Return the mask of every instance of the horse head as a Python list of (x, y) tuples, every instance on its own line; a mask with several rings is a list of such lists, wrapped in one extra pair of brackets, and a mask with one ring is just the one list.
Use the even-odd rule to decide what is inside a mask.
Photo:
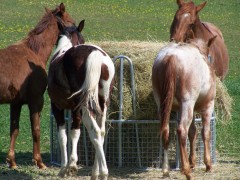
[(81, 33), (84, 27), (84, 24), (85, 20), (83, 20), (79, 23), (78, 27), (74, 26), (68, 27), (65, 28), (65, 30), (59, 37), (56, 44), (56, 48), (53, 55), (52, 61), (53, 61), (57, 58), (63, 54), (69, 49), (74, 46), (85, 43), (85, 41)]
[(64, 32), (62, 33), (67, 36), (68, 36), (69, 39), (71, 39), (71, 42), (73, 46), (81, 44), (84, 44), (85, 42), (85, 40), (81, 32), (82, 32), (83, 28), (84, 28), (84, 24), (85, 20), (81, 20), (78, 26), (79, 27), (74, 26), (68, 27), (66, 27)]
[(193, 29), (195, 24), (197, 20), (199, 20), (198, 12), (202, 10), (206, 4), (206, 2), (204, 2), (201, 4), (197, 6), (191, 1), (187, 2), (184, 2), (184, 0), (177, 0), (178, 7), (179, 7), (174, 17), (173, 21), (171, 25), (170, 32), (170, 40), (173, 40), (179, 42), (185, 42), (188, 38), (192, 38), (193, 34), (194, 36)]
[[(52, 13), (56, 18), (58, 25), (58, 29), (59, 27), (60, 34), (65, 31), (65, 28), (68, 27), (75, 26), (75, 22), (71, 16), (67, 13), (65, 9), (65, 6), (62, 2), (61, 4), (54, 9), (55, 10), (50, 10)], [(46, 9), (47, 13), (49, 10)]]

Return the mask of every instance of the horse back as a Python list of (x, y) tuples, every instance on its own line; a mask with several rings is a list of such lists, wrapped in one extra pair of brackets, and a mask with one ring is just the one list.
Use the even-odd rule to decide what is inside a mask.
[[(204, 56), (200, 53), (198, 49), (189, 45), (181, 45), (173, 44), (172, 46), (163, 48), (158, 55), (154, 63), (153, 70), (153, 75), (156, 79), (153, 79), (153, 89), (158, 92), (159, 96), (158, 97), (161, 101), (161, 95), (163, 99), (165, 97), (162, 96), (165, 85), (163, 82), (167, 82), (171, 80), (167, 78), (170, 78), (166, 75), (167, 65), (169, 61), (176, 67), (172, 68), (175, 72), (171, 72), (176, 76), (174, 98), (172, 106), (173, 110), (178, 110), (181, 103), (182, 102), (190, 101), (195, 102), (201, 106), (202, 99), (209, 101), (213, 97), (212, 89), (214, 80), (214, 74), (211, 68), (208, 64), (204, 59)], [(207, 96), (212, 97), (210, 98), (206, 98)]]
[[(23, 44), (17, 43), (0, 50), (0, 92), (1, 96), (0, 103), (9, 103), (15, 99), (18, 98), (22, 99), (22, 101), (26, 101), (27, 94), (32, 93), (36, 93), (40, 90), (42, 95), (46, 87), (46, 73), (44, 65), (39, 61), (37, 56)], [(33, 78), (38, 78), (34, 80)]]

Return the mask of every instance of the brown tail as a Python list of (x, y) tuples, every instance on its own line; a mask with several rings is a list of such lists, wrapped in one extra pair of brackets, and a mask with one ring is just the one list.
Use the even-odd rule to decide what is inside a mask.
[(167, 126), (169, 124), (169, 120), (173, 102), (176, 86), (175, 87), (176, 81), (176, 74), (175, 63), (175, 59), (171, 58), (169, 61), (169, 59), (164, 62), (166, 62), (164, 67), (161, 69), (165, 72), (160, 74), (162, 75), (161, 76), (162, 82), (160, 86), (161, 87), (160, 92), (161, 90), (160, 99), (160, 111), (161, 123), (161, 127), (160, 132), (164, 132), (163, 131)]

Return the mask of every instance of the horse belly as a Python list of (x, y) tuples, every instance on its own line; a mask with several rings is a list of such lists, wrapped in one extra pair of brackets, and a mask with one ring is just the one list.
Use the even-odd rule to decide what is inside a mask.
[[(18, 90), (12, 85), (10, 85), (10, 84), (5, 86), (5, 85), (1, 84), (0, 91), (0, 102), (1, 104), (8, 103), (12, 102), (16, 97), (18, 94), (19, 90)], [(3, 87), (4, 85), (5, 87)]]

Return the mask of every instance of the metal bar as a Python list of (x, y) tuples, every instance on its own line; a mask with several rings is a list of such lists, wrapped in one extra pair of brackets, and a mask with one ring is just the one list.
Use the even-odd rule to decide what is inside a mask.
[(137, 150), (138, 162), (140, 169), (142, 167), (141, 160), (140, 145), (139, 140), (138, 125), (139, 124), (135, 123), (136, 138), (137, 144)]
[(119, 90), (119, 116), (118, 118), (119, 120), (122, 119), (123, 105), (123, 72), (124, 68), (123, 64), (124, 66), (123, 62), (124, 64), (123, 60), (125, 60), (120, 56), (116, 56), (118, 57), (115, 57), (113, 61), (116, 62), (117, 59), (121, 60), (120, 61), (120, 75)]
[(134, 117), (136, 116), (136, 98), (135, 85), (134, 70), (132, 60), (128, 57), (123, 55), (119, 55), (119, 56), (114, 57), (114, 60), (113, 58), (114, 64), (119, 58), (120, 62), (120, 75), (119, 92), (120, 99), (119, 116), (119, 120), (122, 119), (123, 106), (122, 101), (123, 103), (123, 78), (124, 64), (124, 60), (127, 60), (128, 63), (130, 68), (131, 87), (132, 99), (132, 105)]
[(119, 139), (118, 144), (118, 154), (119, 152), (118, 157), (118, 167), (122, 167), (122, 123), (121, 120), (118, 124), (118, 141)]

